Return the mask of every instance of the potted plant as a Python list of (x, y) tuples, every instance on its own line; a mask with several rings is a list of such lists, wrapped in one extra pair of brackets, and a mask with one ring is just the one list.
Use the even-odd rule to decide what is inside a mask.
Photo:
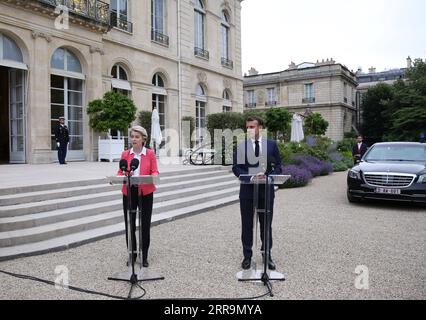
[(124, 151), (124, 139), (122, 136), (115, 140), (111, 135), (111, 131), (126, 132), (130, 125), (136, 118), (136, 107), (131, 99), (121, 93), (113, 91), (109, 91), (104, 95), (102, 99), (98, 99), (91, 101), (88, 105), (87, 112), (90, 117), (90, 126), (95, 130), (101, 133), (107, 133), (107, 139), (103, 139), (99, 138), (98, 161), (105, 159), (112, 161), (116, 159), (120, 159), (122, 151)]

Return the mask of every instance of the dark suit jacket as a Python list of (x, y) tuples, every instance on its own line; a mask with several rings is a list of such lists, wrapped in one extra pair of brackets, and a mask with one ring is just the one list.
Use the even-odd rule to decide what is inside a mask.
[(364, 157), (364, 155), (368, 149), (367, 145), (364, 143), (362, 143), (360, 152), (358, 149), (358, 143), (357, 143), (353, 146), (352, 153), (353, 157), (355, 157), (355, 155), (360, 154), (362, 158), (363, 155)]
[[(262, 139), (262, 155), (257, 159), (254, 154), (254, 151), (251, 139), (249, 139), (239, 144), (234, 152), (233, 162), (233, 166), (232, 170), (236, 177), (240, 178), (240, 175), (254, 174), (257, 172), (261, 172), (271, 174), (282, 174), (281, 161), (277, 143), (273, 140)], [(240, 189), (240, 199), (253, 199), (253, 192), (254, 186), (249, 184), (241, 184)], [(274, 186), (271, 185), (269, 191), (272, 198), (275, 196), (274, 190)], [(261, 197), (265, 189), (261, 187), (258, 189)], [(246, 177), (246, 182), (250, 181)], [(267, 154), (264, 154), (265, 150)]]
[(64, 126), (58, 125), (55, 129), (55, 138), (56, 142), (58, 142), (62, 144), (65, 144), (69, 142), (69, 131), (67, 126), (65, 124)]

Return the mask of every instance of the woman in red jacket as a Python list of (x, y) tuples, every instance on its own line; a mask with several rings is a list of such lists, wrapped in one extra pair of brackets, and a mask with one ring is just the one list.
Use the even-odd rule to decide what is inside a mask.
[[(137, 257), (136, 236), (136, 210), (138, 206), (142, 213), (142, 263), (143, 267), (148, 267), (148, 251), (150, 243), (150, 230), (153, 205), (153, 194), (156, 189), (155, 184), (146, 184), (131, 187), (131, 205), (135, 213), (131, 215), (131, 221), (132, 227), (135, 231), (131, 236), (132, 245), (134, 249), (133, 257), (135, 261)], [(128, 166), (127, 170), (130, 171), (130, 164), (133, 158), (139, 159), (139, 167), (133, 172), (133, 176), (150, 175), (159, 175), (156, 158), (154, 151), (145, 147), (148, 137), (147, 131), (142, 126), (133, 126), (130, 131), (130, 137), (132, 148), (123, 152), (120, 158), (127, 160)], [(127, 188), (125, 184), (122, 189), (123, 197), (123, 207), (126, 230), (126, 244), (128, 244), (127, 221), (127, 212), (128, 208), (127, 195)], [(120, 169), (117, 175), (123, 175)]]

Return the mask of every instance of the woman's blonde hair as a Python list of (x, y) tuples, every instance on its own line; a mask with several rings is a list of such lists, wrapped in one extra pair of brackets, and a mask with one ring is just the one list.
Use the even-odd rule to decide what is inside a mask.
[(141, 126), (137, 125), (136, 125), (134, 126), (130, 129), (129, 135), (131, 135), (132, 132), (136, 132), (141, 134), (145, 139), (146, 142), (148, 138), (148, 134), (146, 130), (146, 129)]

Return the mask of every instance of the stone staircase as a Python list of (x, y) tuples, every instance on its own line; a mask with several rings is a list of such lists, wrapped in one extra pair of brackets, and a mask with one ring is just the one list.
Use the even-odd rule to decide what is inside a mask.
[[(0, 261), (26, 256), (61, 250), (124, 233), (124, 224), (123, 220), (121, 186), (108, 184), (105, 179), (90, 180), (13, 188), (0, 189)], [(239, 185), (237, 180), (227, 167), (194, 167), (190, 169), (166, 172), (161, 175), (161, 181), (154, 196), (154, 206), (152, 220), (152, 225), (154, 225), (200, 213), (238, 201), (238, 195)]]

